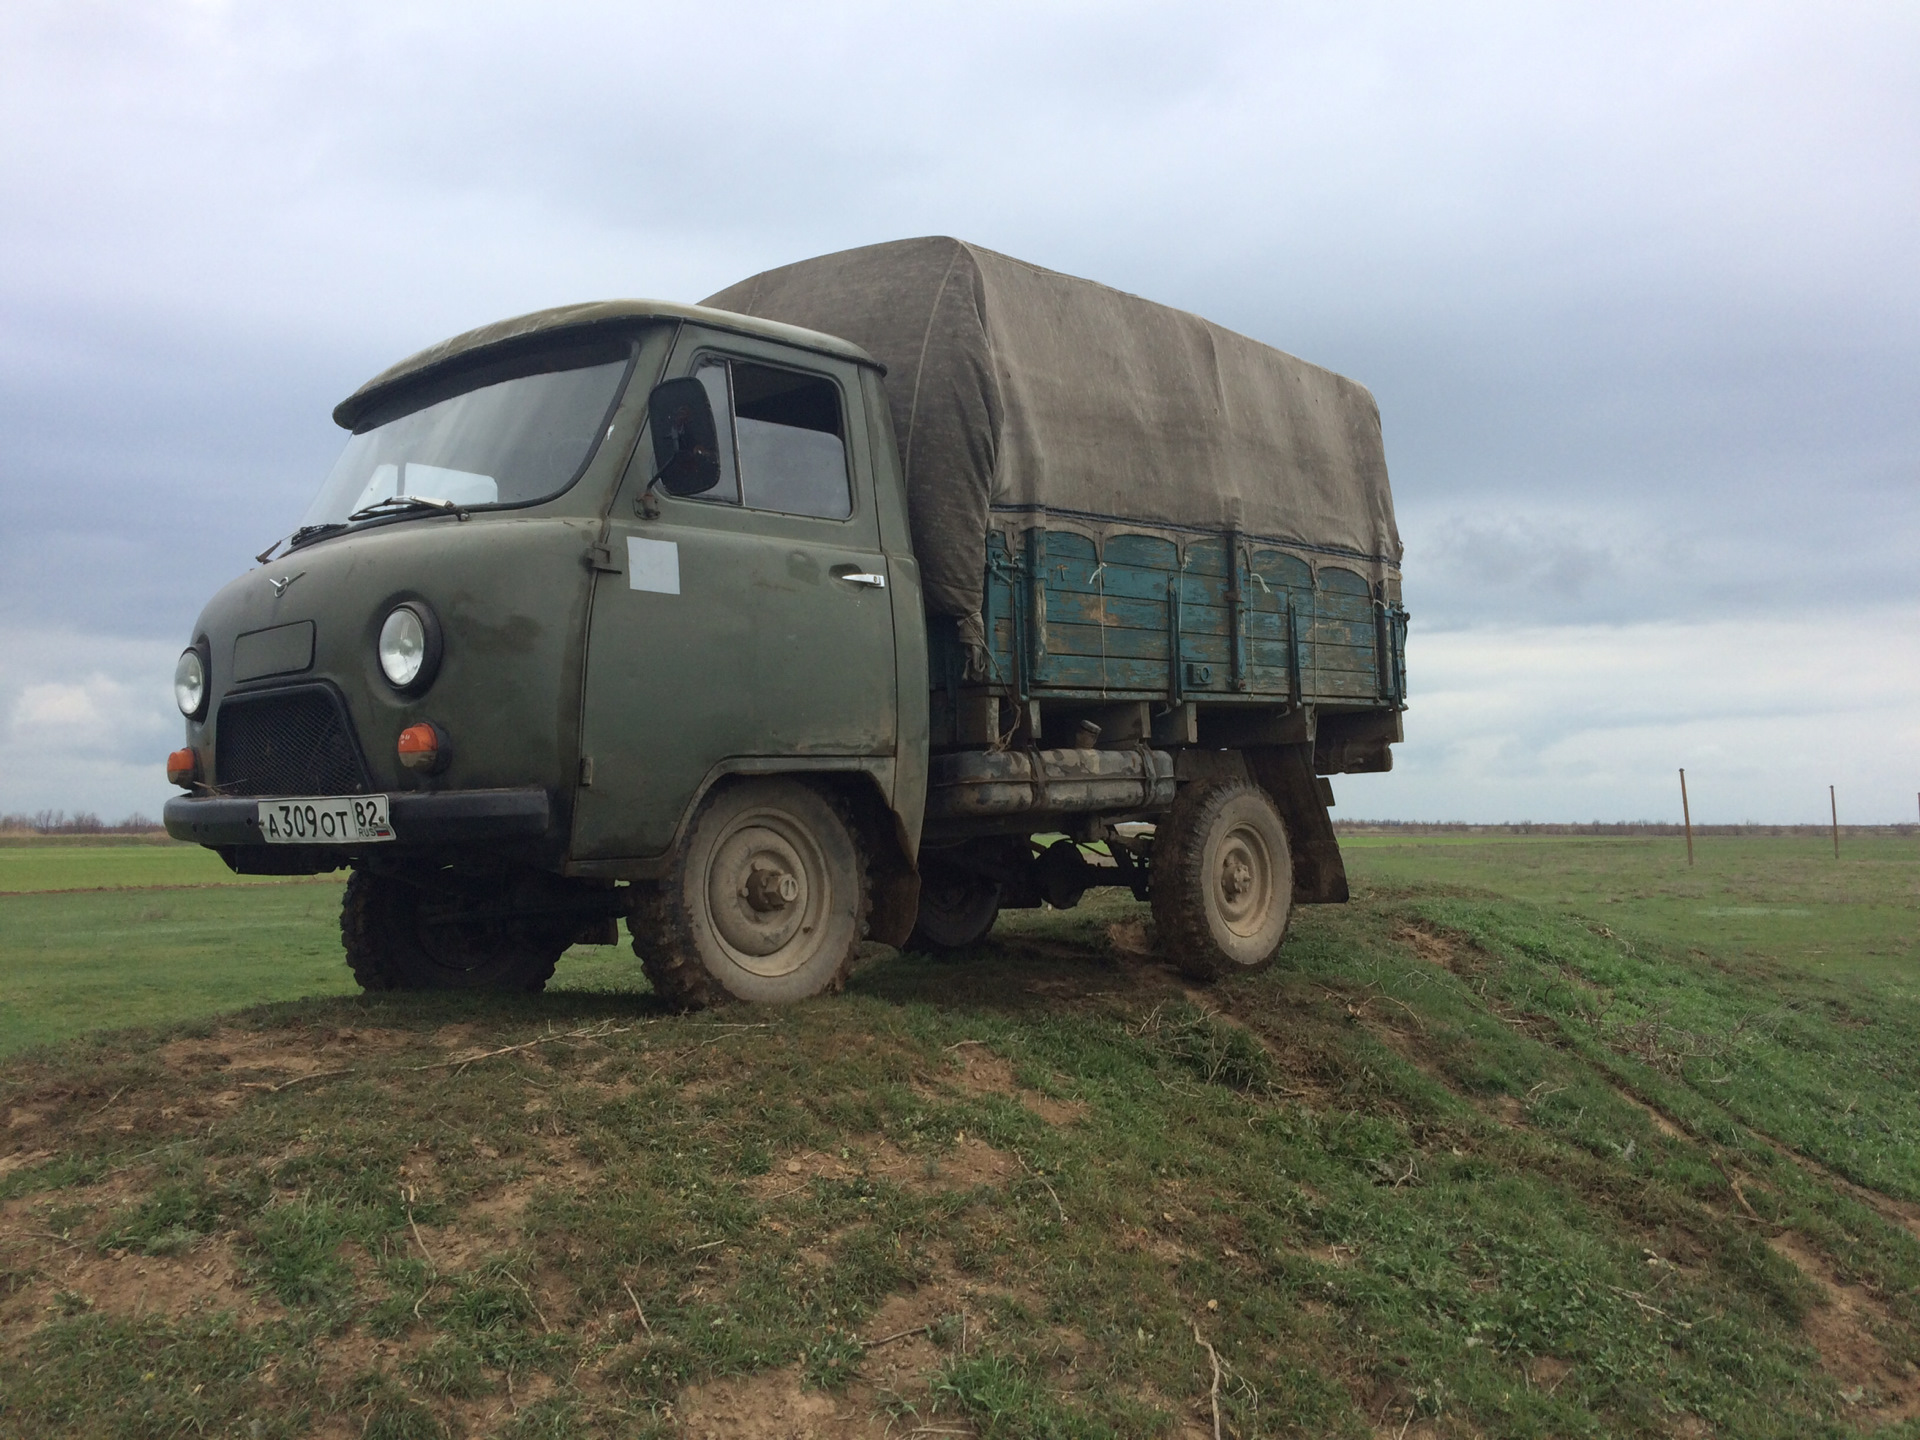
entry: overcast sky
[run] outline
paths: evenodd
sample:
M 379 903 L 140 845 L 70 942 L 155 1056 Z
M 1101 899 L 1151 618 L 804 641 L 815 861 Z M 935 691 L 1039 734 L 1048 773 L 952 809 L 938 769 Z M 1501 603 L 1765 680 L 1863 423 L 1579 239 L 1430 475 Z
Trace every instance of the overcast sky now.
M 1675 767 L 1687 766 L 1697 821 L 1820 821 L 1835 783 L 1844 821 L 1914 820 L 1920 767 L 1920 11 L 1910 4 L 989 5 L 281 4 L 9 0 L 0 19 L 0 810 L 158 811 L 180 723 L 168 692 L 172 663 L 208 595 L 296 522 L 341 443 L 331 405 L 390 361 L 463 328 L 550 304 L 623 295 L 693 300 L 769 265 L 878 240 L 944 232 L 1188 309 L 1362 380 L 1380 401 L 1405 552 L 1411 706 L 1393 774 L 1336 781 L 1341 816 L 1477 820 L 1676 818 Z

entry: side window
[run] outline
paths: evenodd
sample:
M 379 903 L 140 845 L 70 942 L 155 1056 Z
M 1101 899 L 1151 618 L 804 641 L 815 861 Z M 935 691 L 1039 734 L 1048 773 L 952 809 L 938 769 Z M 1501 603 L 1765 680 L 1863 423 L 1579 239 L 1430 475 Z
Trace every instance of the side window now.
M 831 519 L 847 519 L 852 509 L 839 389 L 825 377 L 739 360 L 713 360 L 704 361 L 695 372 L 707 389 L 722 430 L 722 480 L 707 498 L 743 504 L 750 508 Z M 725 445 L 727 416 L 733 417 L 734 447 Z
M 706 390 L 719 433 L 721 477 L 717 485 L 699 497 L 705 500 L 736 504 L 740 503 L 740 492 L 734 446 L 730 432 L 733 412 L 727 361 L 707 358 L 698 365 L 694 375 Z

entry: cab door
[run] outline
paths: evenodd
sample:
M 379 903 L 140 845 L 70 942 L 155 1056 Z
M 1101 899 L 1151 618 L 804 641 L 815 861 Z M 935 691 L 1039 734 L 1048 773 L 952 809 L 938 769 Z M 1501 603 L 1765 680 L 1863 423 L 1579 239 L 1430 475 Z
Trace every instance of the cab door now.
M 683 329 L 664 376 L 697 376 L 710 394 L 721 441 L 721 481 L 706 495 L 681 499 L 646 489 L 654 468 L 651 438 L 644 435 L 611 512 L 609 543 L 613 568 L 597 574 L 591 612 L 583 703 L 581 785 L 576 797 L 572 853 L 575 861 L 656 856 L 668 847 L 685 808 L 717 766 L 759 759 L 893 756 L 897 740 L 894 638 L 887 563 L 881 552 L 860 387 L 855 366 L 774 344 L 690 327 Z

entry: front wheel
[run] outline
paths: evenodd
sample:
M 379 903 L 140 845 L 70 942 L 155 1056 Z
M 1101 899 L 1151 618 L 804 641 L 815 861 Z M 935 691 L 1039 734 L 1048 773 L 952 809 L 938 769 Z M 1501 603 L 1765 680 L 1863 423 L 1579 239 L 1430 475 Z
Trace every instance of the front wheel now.
M 344 889 L 341 922 L 342 941 L 350 967 L 364 991 L 481 989 L 539 993 L 549 980 L 573 936 L 544 917 L 502 913 L 500 887 L 474 892 L 440 876 L 410 878 L 355 870 Z
M 1182 790 L 1168 819 L 1157 830 L 1152 856 L 1151 899 L 1159 941 L 1168 958 L 1191 979 L 1210 981 L 1231 973 L 1256 971 L 1270 964 L 1284 939 L 1292 908 L 1292 866 L 1286 828 L 1267 792 L 1240 779 L 1197 784 Z
M 737 781 L 713 792 L 697 813 L 663 882 L 632 914 L 633 945 L 657 993 L 671 1005 L 691 1010 L 733 999 L 756 1003 L 789 1003 L 842 987 L 866 925 L 870 901 L 866 860 L 855 825 L 835 797 L 789 777 Z

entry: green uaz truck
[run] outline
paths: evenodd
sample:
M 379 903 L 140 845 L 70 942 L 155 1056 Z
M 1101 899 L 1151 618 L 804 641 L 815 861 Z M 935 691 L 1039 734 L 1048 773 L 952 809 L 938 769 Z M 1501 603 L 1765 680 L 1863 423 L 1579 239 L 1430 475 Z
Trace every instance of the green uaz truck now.
M 352 437 L 297 531 L 207 604 L 175 674 L 187 743 L 169 759 L 168 831 L 213 848 L 239 873 L 304 874 L 350 868 L 341 925 L 348 962 L 366 989 L 463 986 L 539 989 L 570 944 L 616 942 L 623 917 L 652 985 L 673 1004 L 791 1001 L 838 986 L 862 937 L 924 950 L 961 950 L 985 936 L 1001 907 L 1073 906 L 1090 886 L 1121 885 L 1151 903 L 1165 957 L 1200 979 L 1270 962 L 1296 905 L 1347 898 L 1326 774 L 1388 770 L 1406 694 L 1400 556 L 1375 402 L 1360 385 L 1184 313 L 946 238 L 855 249 L 761 274 L 694 306 L 629 300 L 554 309 L 484 327 L 425 350 L 370 380 L 333 412 Z

